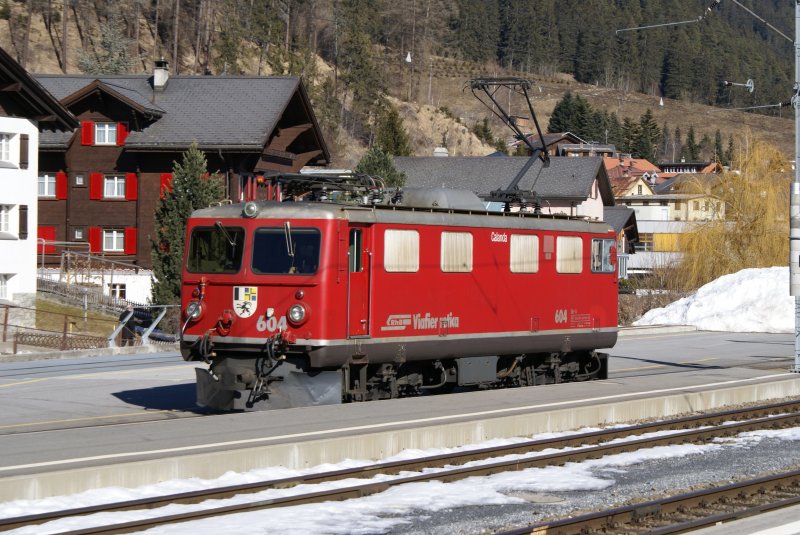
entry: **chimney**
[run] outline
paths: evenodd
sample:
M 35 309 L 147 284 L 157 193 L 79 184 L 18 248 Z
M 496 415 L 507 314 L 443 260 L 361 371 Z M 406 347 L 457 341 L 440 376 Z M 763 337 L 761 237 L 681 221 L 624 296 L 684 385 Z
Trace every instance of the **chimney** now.
M 154 91 L 164 91 L 168 82 L 169 77 L 168 62 L 163 57 L 159 60 L 156 60 L 153 76 L 153 87 Z

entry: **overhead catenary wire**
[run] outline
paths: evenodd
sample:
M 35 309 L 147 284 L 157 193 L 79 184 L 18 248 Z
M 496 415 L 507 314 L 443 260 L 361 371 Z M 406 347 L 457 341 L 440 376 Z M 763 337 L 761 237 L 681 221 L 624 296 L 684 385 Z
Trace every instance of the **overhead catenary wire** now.
M 721 3 L 721 0 L 714 0 L 698 18 L 683 21 L 662 23 L 658 24 L 627 28 L 625 28 L 616 30 L 616 35 L 622 32 L 633 31 L 663 27 L 680 25 L 700 22 L 710 15 L 713 9 Z M 732 0 L 737 4 L 736 0 Z

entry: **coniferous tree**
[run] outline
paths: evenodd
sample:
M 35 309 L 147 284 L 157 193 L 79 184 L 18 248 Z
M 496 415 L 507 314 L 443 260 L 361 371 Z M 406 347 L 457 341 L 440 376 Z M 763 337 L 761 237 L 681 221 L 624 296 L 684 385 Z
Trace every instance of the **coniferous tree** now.
M 699 144 L 699 152 L 698 150 L 699 159 L 703 161 L 712 160 L 712 155 L 713 145 L 711 140 L 707 133 L 704 133 Z
M 676 127 L 674 137 L 673 154 L 670 161 L 674 162 L 682 157 L 683 157 L 684 153 L 682 131 L 681 133 L 680 127 Z
M 572 123 L 568 131 L 569 131 L 587 141 L 590 136 L 588 130 L 590 117 L 592 113 L 592 108 L 588 101 L 583 97 L 577 94 L 576 93 L 574 100 L 574 113 L 572 119 Z
M 636 146 L 636 140 L 638 136 L 638 128 L 635 122 L 630 117 L 625 117 L 623 120 L 621 132 L 621 146 L 620 151 L 624 153 L 629 153 L 633 154 Z
M 397 169 L 391 156 L 376 146 L 372 146 L 365 154 L 359 162 L 355 169 L 356 173 L 363 173 L 375 177 L 381 178 L 387 186 L 398 187 L 405 185 L 406 175 Z
M 88 52 L 81 49 L 78 53 L 78 66 L 83 73 L 94 75 L 112 75 L 127 74 L 140 59 L 130 55 L 131 40 L 124 37 L 122 31 L 123 23 L 117 18 L 113 16 L 100 25 L 100 43 L 96 52 Z
M 695 132 L 693 126 L 691 124 L 687 133 L 685 149 L 685 155 L 688 161 L 695 162 L 699 161 L 699 145 L 695 139 Z
M 156 208 L 155 217 L 155 239 L 151 240 L 152 259 L 154 280 L 152 286 L 151 301 L 156 304 L 173 304 L 179 301 L 183 263 L 186 223 L 193 210 L 207 207 L 214 202 L 221 201 L 224 196 L 222 176 L 208 174 L 206 156 L 194 144 L 183 155 L 181 163 L 175 162 L 173 168 L 172 189 L 164 188 L 163 197 Z
M 245 35 L 245 30 L 242 26 L 238 9 L 238 3 L 234 0 L 226 0 L 222 3 L 226 16 L 220 18 L 220 27 L 218 36 L 214 42 L 213 47 L 217 54 L 213 62 L 215 70 L 218 74 L 242 75 L 241 63 L 242 55 L 242 45 Z
M 669 128 L 667 123 L 665 122 L 662 128 L 660 136 L 660 142 L 659 146 L 658 157 L 659 161 L 664 162 L 669 161 L 670 157 L 670 147 L 673 142 L 672 136 L 670 134 Z
M 393 156 L 407 156 L 411 154 L 411 148 L 408 134 L 403 126 L 403 122 L 396 108 L 387 102 L 387 109 L 382 115 L 378 125 L 375 143 L 384 152 Z
M 607 143 L 614 144 L 617 149 L 620 150 L 623 142 L 622 130 L 622 126 L 616 113 L 612 112 L 609 117 L 608 126 L 608 132 Z
M 660 132 L 653 116 L 652 111 L 648 108 L 640 118 L 633 142 L 633 151 L 640 158 L 653 162 L 656 157 L 656 151 L 660 135 Z
M 731 133 L 729 136 L 728 145 L 725 154 L 724 161 L 725 165 L 731 165 L 733 161 L 734 155 L 734 143 L 733 136 Z
M 607 137 L 606 133 L 608 128 L 608 113 L 604 111 L 596 111 L 589 114 L 589 115 L 583 138 L 587 141 L 601 143 L 605 143 Z
M 714 162 L 721 163 L 724 159 L 724 153 L 722 145 L 722 137 L 721 133 L 718 128 L 715 133 L 714 156 Z
M 336 17 L 340 35 L 339 42 L 338 64 L 341 70 L 340 81 L 344 83 L 350 96 L 351 115 L 355 122 L 347 126 L 350 131 L 358 135 L 363 135 L 374 118 L 380 104 L 382 96 L 385 91 L 385 77 L 380 73 L 373 55 L 372 37 L 370 31 L 374 21 L 372 17 L 374 6 L 368 0 L 348 0 L 336 4 Z
M 572 123 L 575 111 L 573 97 L 570 91 L 567 91 L 561 99 L 556 104 L 549 121 L 547 129 L 547 133 L 558 133 L 567 132 Z

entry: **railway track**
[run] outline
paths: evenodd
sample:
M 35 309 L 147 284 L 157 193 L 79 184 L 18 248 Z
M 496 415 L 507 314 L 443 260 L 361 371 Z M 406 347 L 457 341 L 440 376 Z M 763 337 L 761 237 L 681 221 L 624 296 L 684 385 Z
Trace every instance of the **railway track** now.
M 495 535 L 518 535 L 542 533 L 561 535 L 593 533 L 647 533 L 651 535 L 662 535 L 683 533 L 782 508 L 800 504 L 800 471 L 791 471 L 716 487 L 605 510 L 560 520 L 535 524 L 498 533 Z
M 406 472 L 426 472 L 335 488 L 270 499 L 256 499 L 249 502 L 152 517 L 129 522 L 85 528 L 67 533 L 86 535 L 92 533 L 127 533 L 160 525 L 270 508 L 364 497 L 404 484 L 436 480 L 450 482 L 472 477 L 587 460 L 645 448 L 691 442 L 702 442 L 747 431 L 779 427 L 792 427 L 800 425 L 800 401 L 788 402 L 708 414 L 542 440 L 531 440 L 509 445 L 378 464 L 301 476 L 79 508 L 4 519 L 0 519 L 0 531 L 41 524 L 61 519 L 103 513 L 146 509 L 150 510 L 172 504 L 193 504 L 212 499 L 222 499 L 274 489 L 284 489 L 302 485 L 313 485 L 351 478 L 365 480 L 380 474 L 400 474 Z M 534 454 L 546 449 L 554 449 L 562 451 L 530 457 L 515 457 Z

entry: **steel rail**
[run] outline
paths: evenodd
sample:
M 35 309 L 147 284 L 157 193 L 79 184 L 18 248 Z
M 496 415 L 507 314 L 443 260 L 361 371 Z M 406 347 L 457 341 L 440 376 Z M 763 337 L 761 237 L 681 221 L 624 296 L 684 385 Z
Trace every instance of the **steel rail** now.
M 518 535 L 540 533 L 574 534 L 585 533 L 590 530 L 606 530 L 611 529 L 615 532 L 627 532 L 631 530 L 640 530 L 646 525 L 646 532 L 651 535 L 662 535 L 681 533 L 786 507 L 797 505 L 800 501 L 800 469 L 721 486 L 586 514 L 566 519 L 540 523 L 500 532 L 495 535 Z M 696 519 L 671 521 L 669 515 L 691 516 L 693 508 L 698 511 L 709 508 L 715 504 L 723 504 L 734 510 L 702 515 Z M 743 502 L 776 490 L 795 496 L 773 500 L 753 506 L 744 503 L 737 508 L 731 499 Z
M 655 446 L 704 440 L 767 427 L 795 425 L 800 423 L 800 400 L 726 411 L 550 439 L 526 441 L 514 444 L 364 466 L 287 478 L 189 492 L 10 518 L 0 520 L 0 532 L 64 518 L 106 512 L 152 509 L 175 503 L 191 504 L 213 499 L 224 499 L 236 495 L 351 478 L 365 479 L 380 474 L 390 474 L 465 463 L 499 456 L 530 453 L 546 449 L 583 448 L 531 458 L 497 462 L 471 467 L 450 468 L 439 472 L 405 477 L 378 483 L 369 483 L 341 489 L 317 492 L 150 519 L 128 523 L 68 532 L 72 534 L 107 533 L 125 533 L 158 524 L 254 510 L 367 496 L 406 483 L 435 480 L 448 482 L 476 476 L 575 462 Z M 663 436 L 590 447 L 585 446 L 658 431 L 682 429 L 702 426 L 717 426 L 704 429 L 695 429 Z M 746 418 L 757 418 L 746 421 L 719 425 L 723 422 Z

